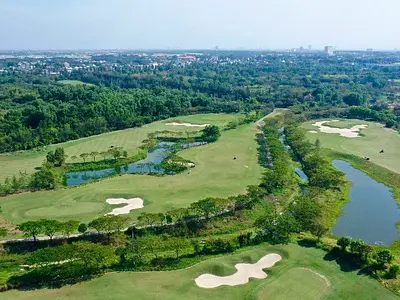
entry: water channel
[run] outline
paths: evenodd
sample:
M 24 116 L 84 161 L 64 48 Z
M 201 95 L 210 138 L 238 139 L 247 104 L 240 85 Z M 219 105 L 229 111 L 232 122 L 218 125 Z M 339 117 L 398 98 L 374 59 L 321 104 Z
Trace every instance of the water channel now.
M 345 205 L 341 216 L 337 221 L 332 231 L 335 234 L 339 236 L 348 236 L 354 239 L 361 239 L 372 245 L 390 245 L 399 238 L 399 233 L 395 223 L 400 222 L 400 211 L 391 189 L 383 184 L 376 181 L 363 172 L 352 167 L 350 163 L 344 161 L 336 160 L 332 163 L 337 169 L 346 174 L 347 178 L 352 184 L 349 203 Z

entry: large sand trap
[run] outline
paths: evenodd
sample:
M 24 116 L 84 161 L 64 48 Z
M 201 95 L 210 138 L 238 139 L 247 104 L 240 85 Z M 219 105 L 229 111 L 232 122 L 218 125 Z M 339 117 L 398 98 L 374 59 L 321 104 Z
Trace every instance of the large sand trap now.
M 349 129 L 350 128 L 336 128 L 322 125 L 329 122 L 338 122 L 338 120 L 333 120 L 331 121 L 323 121 L 317 122 L 311 125 L 318 127 L 320 131 L 321 132 L 326 133 L 330 133 L 339 134 L 344 137 L 350 138 L 354 138 L 358 137 L 361 129 L 364 129 L 368 127 L 368 125 L 356 125 Z M 308 131 L 311 133 L 315 133 L 315 131 Z
M 167 123 L 164 125 L 171 126 L 177 126 L 194 127 L 205 127 L 211 125 L 209 124 L 199 124 L 183 123 L 177 122 L 173 122 L 171 123 Z
M 242 263 L 234 265 L 237 271 L 234 275 L 222 277 L 211 274 L 204 274 L 195 279 L 196 284 L 200 287 L 205 288 L 214 288 L 218 287 L 222 285 L 234 286 L 248 283 L 250 278 L 255 278 L 262 279 L 267 277 L 267 274 L 262 269 L 271 267 L 283 258 L 277 254 L 268 254 L 261 258 L 258 262 L 254 264 L 248 264 Z
M 113 209 L 112 212 L 108 213 L 110 215 L 116 215 L 127 214 L 132 210 L 142 208 L 144 207 L 143 203 L 143 199 L 139 198 L 133 198 L 129 199 L 121 198 L 113 198 L 105 200 L 107 203 L 112 205 L 121 204 L 127 204 L 126 206 L 118 208 Z

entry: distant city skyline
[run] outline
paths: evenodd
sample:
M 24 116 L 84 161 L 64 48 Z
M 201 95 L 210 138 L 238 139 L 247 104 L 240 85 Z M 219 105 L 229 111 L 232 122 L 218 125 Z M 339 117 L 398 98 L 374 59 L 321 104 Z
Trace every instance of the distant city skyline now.
M 396 15 L 400 8 L 400 0 L 338 0 L 331 2 L 316 0 L 204 0 L 200 1 L 182 0 L 116 0 L 110 1 L 102 0 L 0 0 L 0 50 L 47 50 L 112 49 L 148 50 L 157 49 L 214 49 L 218 44 L 218 49 L 243 50 L 269 50 L 288 49 L 312 46 L 312 50 L 323 50 L 325 46 L 332 45 L 341 50 L 364 50 L 370 48 L 377 50 L 392 50 L 400 48 L 400 18 Z

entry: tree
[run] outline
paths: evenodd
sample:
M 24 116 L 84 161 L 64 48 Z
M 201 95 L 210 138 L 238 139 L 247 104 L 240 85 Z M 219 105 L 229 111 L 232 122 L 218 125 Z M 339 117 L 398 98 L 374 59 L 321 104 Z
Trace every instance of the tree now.
M 78 159 L 79 158 L 75 155 L 71 157 L 71 160 L 75 163 Z
M 174 251 L 176 256 L 176 260 L 179 256 L 179 253 L 184 250 L 188 248 L 190 245 L 189 241 L 185 238 L 177 238 L 173 237 L 168 239 L 168 248 Z
M 43 233 L 48 236 L 49 236 L 51 242 L 56 233 L 62 230 L 62 223 L 56 220 L 42 219 L 38 221 L 41 222 L 43 230 Z
M 65 148 L 59 147 L 55 149 L 54 156 L 54 162 L 55 166 L 61 166 L 65 163 L 66 157 L 66 155 L 64 149 Z
M 294 217 L 300 226 L 300 231 L 310 231 L 316 228 L 316 226 L 318 223 L 318 219 L 321 214 L 321 208 L 315 199 L 306 197 L 299 197 L 289 205 L 289 209 L 288 210 L 290 214 Z
M 55 164 L 55 156 L 53 151 L 49 151 L 46 156 L 46 160 L 48 163 Z
M 109 241 L 110 237 L 113 232 L 117 232 L 120 231 L 126 227 L 127 227 L 130 221 L 130 219 L 131 218 L 118 215 L 108 215 L 101 217 L 94 220 L 89 223 L 89 227 L 93 228 L 99 233 L 103 230 L 107 235 Z
M 321 143 L 319 138 L 318 137 L 315 141 L 315 144 L 314 144 L 317 149 L 319 149 L 321 147 Z
M 348 95 L 343 97 L 343 102 L 350 106 L 358 106 L 363 105 L 365 101 L 363 97 L 359 94 L 355 93 L 352 93 Z
M 357 255 L 360 260 L 364 263 L 368 261 L 369 255 L 373 252 L 373 248 L 369 245 L 368 245 L 362 240 L 355 240 L 350 242 L 350 249 L 353 254 Z
M 83 160 L 85 163 L 87 158 L 88 158 L 89 154 L 87 153 L 83 153 L 79 155 Z
M 55 172 L 54 168 L 53 168 L 46 165 L 42 166 L 41 170 L 33 174 L 30 186 L 35 189 L 53 189 L 58 185 L 60 180 L 59 175 Z
M 104 152 L 100 152 L 100 154 L 103 158 L 104 161 L 109 155 L 109 153 L 105 151 Z
M 152 213 L 141 213 L 141 214 L 138 218 L 139 225 L 140 224 L 146 226 L 150 226 L 150 227 L 154 225 L 159 219 L 159 218 L 158 214 Z
M 253 232 L 244 232 L 240 234 L 239 234 L 237 238 L 239 245 L 239 247 L 243 247 L 250 244 L 252 233 Z
M 202 200 L 192 203 L 189 208 L 191 210 L 196 214 L 200 216 L 204 216 L 206 220 L 207 219 L 209 218 L 210 214 L 214 214 L 218 212 L 218 208 L 215 203 L 215 199 L 211 198 L 207 198 Z
M 325 226 L 319 222 L 318 222 L 314 224 L 311 229 L 311 233 L 315 236 L 316 236 L 318 241 L 320 241 L 323 236 L 329 231 L 329 228 Z
M 348 237 L 342 237 L 337 241 L 337 245 L 340 246 L 342 251 L 345 252 L 346 252 L 346 249 L 350 244 L 352 240 Z
M 94 151 L 90 153 L 90 156 L 93 157 L 93 160 L 96 161 L 96 158 L 100 153 L 96 151 Z
M 76 258 L 79 258 L 87 268 L 94 268 L 98 272 L 102 268 L 109 266 L 116 262 L 117 258 L 115 254 L 114 249 L 110 246 L 105 246 L 88 242 L 77 242 L 72 244 L 73 246 Z
M 96 230 L 99 235 L 100 233 L 100 232 L 105 230 L 105 217 L 102 217 L 95 219 L 88 223 L 88 227 Z
M 214 125 L 208 125 L 210 126 L 206 126 L 202 131 L 202 134 L 201 139 L 207 142 L 213 142 L 217 141 L 221 134 L 220 131 L 219 127 Z
M 385 269 L 385 264 L 389 264 L 393 261 L 394 257 L 390 250 L 385 249 L 377 252 L 377 262 L 383 270 L 384 267 Z
M 24 232 L 24 236 L 32 236 L 35 242 L 36 242 L 37 238 L 38 235 L 42 233 L 43 233 L 43 223 L 40 221 L 27 221 L 17 226 L 18 230 L 22 231 Z
M 262 234 L 264 235 L 264 239 L 272 243 L 279 244 L 287 244 L 289 241 L 292 233 L 298 233 L 299 231 L 297 222 L 291 214 L 285 213 L 287 214 L 282 214 L 275 216 L 271 214 L 261 218 L 256 221 L 255 226 L 262 230 Z
M 169 215 L 175 219 L 175 221 L 180 221 L 184 219 L 184 217 L 188 215 L 189 213 L 188 209 L 186 208 L 177 208 L 172 210 L 167 213 Z
M 7 236 L 8 232 L 6 228 L 0 228 L 0 237 L 4 237 Z
M 85 223 L 81 223 L 80 225 L 79 223 L 78 231 L 83 234 L 84 233 L 87 231 L 88 227 Z
M 397 265 L 392 265 L 389 269 L 386 275 L 388 278 L 393 279 L 397 278 L 398 273 L 399 275 L 400 267 Z
M 68 239 L 72 233 L 75 232 L 78 228 L 79 225 L 80 227 L 79 221 L 73 220 L 68 220 L 70 221 L 63 222 L 61 228 L 62 233 L 67 236 Z

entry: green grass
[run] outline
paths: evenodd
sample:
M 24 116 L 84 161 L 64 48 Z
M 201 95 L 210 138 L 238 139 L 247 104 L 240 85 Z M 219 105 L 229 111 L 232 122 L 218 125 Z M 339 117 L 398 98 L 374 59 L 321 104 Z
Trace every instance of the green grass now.
M 191 123 L 204 124 L 204 123 L 222 126 L 237 118 L 239 115 L 217 114 L 203 114 L 187 116 L 160 121 L 145 125 L 139 128 L 135 128 L 112 132 L 59 144 L 31 150 L 4 154 L 0 155 L 0 182 L 3 182 L 7 176 L 17 175 L 20 172 L 34 173 L 36 167 L 40 167 L 45 158 L 47 151 L 54 150 L 56 146 L 64 147 L 66 153 L 70 158 L 75 155 L 79 157 L 80 153 L 96 151 L 100 152 L 105 151 L 111 146 L 121 146 L 132 155 L 136 153 L 143 140 L 147 138 L 147 134 L 151 132 L 164 130 L 175 131 L 197 131 L 202 128 L 190 128 L 182 126 L 167 126 L 164 124 L 178 120 Z
M 325 280 L 309 269 L 296 268 L 292 268 L 285 273 L 285 275 L 278 278 L 271 284 L 263 284 L 256 294 L 258 300 L 270 300 L 268 299 L 281 300 L 292 299 L 303 300 L 322 299 L 330 289 L 330 282 Z
M 255 140 L 256 127 L 254 123 L 240 126 L 236 129 L 223 132 L 219 140 L 214 143 L 181 151 L 179 155 L 194 162 L 197 166 L 191 170 L 190 174 L 186 173 L 170 176 L 154 176 L 131 174 L 105 179 L 99 182 L 74 188 L 70 188 L 53 191 L 42 191 L 9 196 L 4 198 L 0 198 L 1 214 L 5 219 L 17 224 L 24 221 L 45 218 L 53 218 L 62 220 L 75 219 L 88 222 L 95 217 L 111 211 L 113 207 L 104 201 L 109 197 L 121 197 L 125 198 L 140 197 L 144 199 L 145 208 L 130 213 L 134 217 L 143 212 L 161 212 L 177 207 L 185 207 L 191 203 L 207 197 L 226 197 L 244 192 L 248 185 L 256 184 L 260 182 L 262 170 L 257 161 L 257 144 Z M 141 137 L 137 139 L 137 144 L 150 129 L 146 128 L 129 131 L 133 134 L 139 131 Z M 164 128 L 163 123 L 152 124 L 151 129 Z M 199 119 L 194 116 L 186 119 L 195 122 Z M 82 141 L 75 146 L 82 147 L 82 143 L 89 145 Z M 110 141 L 106 140 L 103 145 L 109 145 Z M 126 134 L 126 130 L 118 134 Z M 100 138 L 93 138 L 89 140 L 97 140 Z M 239 159 L 233 160 L 234 155 Z
M 93 86 L 93 84 L 87 83 L 77 80 L 62 80 L 57 82 L 65 85 L 84 85 Z
M 86 299 L 84 300 L 129 299 L 151 300 L 156 299 L 176 300 L 185 299 L 283 299 L 287 300 L 304 299 L 310 300 L 315 299 L 363 299 L 383 299 L 388 300 L 397 298 L 393 293 L 381 286 L 378 282 L 363 275 L 357 275 L 357 272 L 344 272 L 336 262 L 324 259 L 325 252 L 319 249 L 311 248 L 304 248 L 294 244 L 282 246 L 260 246 L 251 250 L 241 251 L 232 255 L 227 255 L 204 261 L 190 268 L 176 271 L 156 272 L 132 272 L 110 273 L 90 281 L 58 289 L 29 291 L 11 291 L 0 294 L 0 299 L 15 300 Z M 266 270 L 268 277 L 264 279 L 251 279 L 248 284 L 233 287 L 224 286 L 213 289 L 198 288 L 193 279 L 204 273 L 211 273 L 222 276 L 230 275 L 235 272 L 235 263 L 254 263 L 268 253 L 280 253 L 284 259 L 271 268 Z M 320 277 L 313 272 L 320 274 L 329 280 L 330 286 Z M 299 268 L 307 268 L 313 271 L 305 270 Z
M 370 161 L 387 169 L 400 174 L 400 134 L 393 130 L 386 128 L 381 124 L 359 120 L 348 120 L 332 123 L 329 125 L 339 127 L 344 125 L 351 127 L 354 125 L 368 124 L 368 128 L 361 130 L 362 136 L 355 138 L 349 138 L 343 137 L 338 134 L 331 134 L 319 132 L 318 128 L 312 125 L 316 120 L 304 122 L 301 126 L 306 129 L 318 131 L 318 133 L 308 133 L 308 138 L 313 142 L 318 138 L 320 139 L 322 147 L 328 148 L 339 152 L 351 154 L 361 157 L 369 157 Z M 385 153 L 378 153 L 383 149 Z

